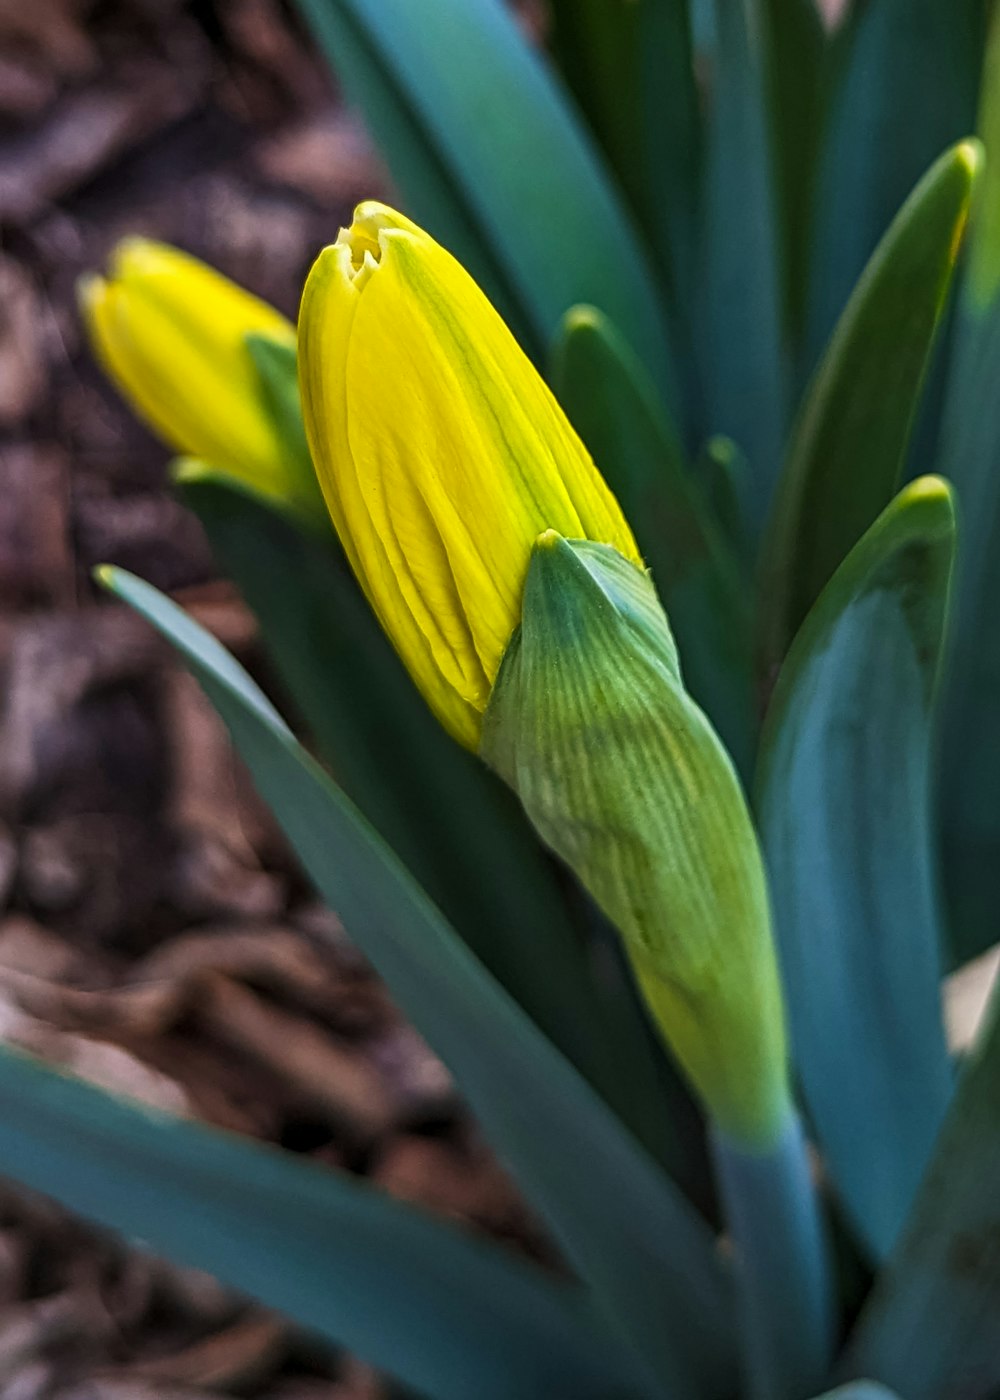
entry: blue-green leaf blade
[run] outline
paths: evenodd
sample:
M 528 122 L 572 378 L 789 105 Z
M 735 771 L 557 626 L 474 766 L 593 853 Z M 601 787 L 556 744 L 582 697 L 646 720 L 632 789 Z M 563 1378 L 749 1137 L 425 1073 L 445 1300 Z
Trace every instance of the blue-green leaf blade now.
M 914 190 L 871 259 L 846 308 L 805 399 L 789 449 L 762 553 L 762 667 L 766 678 L 780 662 L 795 631 L 843 559 L 898 489 L 919 399 L 966 225 L 975 178 L 982 159 L 977 144 L 965 141 L 937 161 Z
M 728 1289 L 706 1227 L 579 1076 L 486 972 L 363 819 L 295 740 L 265 697 L 230 655 L 163 595 L 122 570 L 106 569 L 101 580 L 166 635 L 181 653 L 221 715 L 259 788 L 320 892 L 337 912 L 411 1020 L 447 1062 L 486 1131 L 552 1229 L 613 1327 L 633 1345 L 648 1374 L 669 1388 L 684 1389 L 695 1373 L 712 1395 L 731 1383 L 732 1362 Z
M 944 623 L 954 543 L 953 505 L 946 485 L 939 478 L 922 478 L 903 491 L 848 556 L 805 621 L 782 668 L 762 736 L 756 803 L 772 893 L 790 1020 L 793 1061 L 831 1180 L 868 1251 L 878 1259 L 891 1247 L 912 1199 L 949 1101 L 951 1078 L 940 1007 L 940 955 L 930 798 L 932 698 Z
M 853 7 L 838 46 L 829 114 L 821 147 L 814 232 L 809 364 L 815 363 L 866 264 L 903 201 L 930 164 L 973 129 L 987 6 L 978 0 L 860 0 Z
M 529 328 L 537 348 L 547 345 L 564 310 L 581 300 L 599 305 L 621 326 L 665 393 L 672 373 L 655 280 L 648 258 L 594 146 L 540 57 L 531 51 L 505 6 L 490 0 L 306 0 L 298 1 L 349 94 L 370 121 L 410 212 L 478 276 L 488 262 L 502 280 L 500 305 L 515 308 L 517 325 Z M 369 59 L 365 66 L 351 65 L 360 43 Z M 343 45 L 348 29 L 355 39 L 354 50 Z M 391 125 L 383 115 L 387 104 L 394 114 Z
M 991 1400 L 1000 1386 L 1000 1261 L 997 1207 L 1000 1177 L 1000 1025 L 995 997 L 990 1020 L 962 1075 L 954 1101 L 906 1230 L 861 1316 L 848 1356 L 848 1374 L 875 1377 L 896 1389 L 909 1400 L 938 1400 L 944 1396 L 961 1396 L 965 1400 Z
M 119 1099 L 5 1047 L 0 1050 L 0 1150 L 4 1174 L 111 1228 L 140 1239 L 172 1260 L 205 1269 L 337 1345 L 344 1345 L 436 1400 L 523 1395 L 542 1400 L 629 1393 L 629 1360 L 616 1350 L 576 1287 L 551 1278 L 504 1249 L 392 1199 L 343 1174 L 325 1171 L 287 1154 Z
M 961 545 L 957 564 L 955 621 L 948 665 L 941 795 L 944 808 L 945 878 L 950 912 L 953 959 L 959 963 L 975 956 L 998 939 L 996 913 L 1000 896 L 1000 649 L 997 643 L 996 603 L 1000 586 L 1000 330 L 1000 10 L 996 10 L 984 66 L 979 131 L 986 148 L 986 165 L 973 212 L 968 262 L 955 321 L 937 466 L 955 484 L 958 499 Z
M 691 30 L 687 0 L 637 0 L 624 7 L 619 0 L 554 0 L 552 46 L 559 65 L 612 167 L 666 275 L 676 312 L 689 307 L 701 158 L 701 117 L 695 79 Z
M 780 261 L 781 240 L 772 129 L 764 0 L 716 0 L 712 114 L 707 137 L 702 239 L 704 307 L 699 328 L 701 374 L 707 414 L 703 435 L 724 434 L 739 443 L 751 464 L 741 508 L 753 536 L 759 535 L 781 464 L 788 406 L 787 357 L 784 335 L 784 297 Z

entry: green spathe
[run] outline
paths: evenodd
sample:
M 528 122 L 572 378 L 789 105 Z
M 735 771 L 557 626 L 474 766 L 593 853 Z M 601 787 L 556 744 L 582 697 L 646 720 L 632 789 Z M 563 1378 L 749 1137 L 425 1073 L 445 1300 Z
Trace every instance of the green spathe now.
M 517 792 L 530 819 L 545 841 L 565 860 L 621 931 L 636 976 L 657 1025 L 719 1126 L 740 1142 L 764 1149 L 777 1138 L 790 1110 L 783 1012 L 763 867 L 754 831 L 733 765 L 708 721 L 683 688 L 676 647 L 649 576 L 606 545 L 565 539 L 550 530 L 536 544 L 526 582 L 521 625 L 507 650 L 485 716 L 480 754 Z

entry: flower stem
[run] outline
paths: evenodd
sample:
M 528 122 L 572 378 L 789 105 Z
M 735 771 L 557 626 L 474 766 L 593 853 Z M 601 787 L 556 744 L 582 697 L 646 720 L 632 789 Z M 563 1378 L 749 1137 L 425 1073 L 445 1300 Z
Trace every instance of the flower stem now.
M 755 1149 L 714 1130 L 713 1147 L 721 1193 L 737 1261 L 744 1360 L 751 1400 L 803 1400 L 820 1392 L 829 1376 L 834 1337 L 834 1311 L 829 1254 L 800 1120 L 792 1110 L 775 1144 Z

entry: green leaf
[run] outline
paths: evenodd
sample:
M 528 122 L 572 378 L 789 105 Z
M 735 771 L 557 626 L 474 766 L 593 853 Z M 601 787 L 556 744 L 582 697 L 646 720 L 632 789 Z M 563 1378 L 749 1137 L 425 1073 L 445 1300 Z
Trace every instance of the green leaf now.
M 100 578 L 174 642 L 224 720 L 265 801 L 271 806 L 311 878 L 385 981 L 403 1011 L 447 1062 L 483 1126 L 550 1227 L 615 1330 L 632 1344 L 647 1374 L 669 1391 L 686 1392 L 694 1375 L 713 1396 L 732 1385 L 729 1295 L 706 1227 L 602 1103 L 475 958 L 352 805 L 294 739 L 261 692 L 225 650 L 156 590 L 120 570 L 105 569 Z
M 700 161 L 701 125 L 687 0 L 636 0 L 624 6 L 620 0 L 554 0 L 552 44 L 557 60 L 665 270 L 674 300 L 683 304 L 690 295 Z
M 296 346 L 254 332 L 243 339 L 258 374 L 266 408 L 278 429 L 287 452 L 300 469 L 303 478 L 309 482 L 311 491 L 318 496 L 323 518 L 329 519 L 317 481 L 306 438 L 298 382 Z
M 843 559 L 898 489 L 918 403 L 967 221 L 973 186 L 981 155 L 977 144 L 965 142 L 946 154 L 927 173 L 892 224 L 854 292 L 805 399 L 791 443 L 762 553 L 761 659 L 765 683 L 779 664 L 795 631 Z
M 764 0 L 716 0 L 712 115 L 709 128 L 702 241 L 705 306 L 702 321 L 701 370 L 708 417 L 707 434 L 723 433 L 738 442 L 746 453 L 751 467 L 742 504 L 744 516 L 755 538 L 762 527 L 781 461 L 785 434 L 788 392 L 782 322 L 784 305 L 775 170 L 769 107 L 770 97 Z
M 616 1350 L 578 1288 L 554 1279 L 502 1248 L 390 1198 L 343 1174 L 324 1171 L 301 1159 L 115 1097 L 4 1047 L 0 1052 L 0 1147 L 3 1174 L 186 1265 L 202 1268 L 337 1345 L 347 1347 L 427 1395 L 437 1397 L 566 1397 L 636 1394 L 627 1357 Z
M 352 101 L 360 105 L 412 214 L 478 277 L 519 329 L 528 328 L 536 348 L 547 345 L 564 310 L 580 301 L 594 302 L 623 327 L 663 393 L 670 391 L 671 368 L 655 281 L 645 253 L 594 148 L 541 59 L 528 48 L 506 7 L 492 0 L 326 0 L 298 0 Z
M 1000 1386 L 1000 1253 L 998 1242 L 997 1200 L 1000 1169 L 1000 1030 L 994 998 L 992 1021 L 967 1065 L 906 1231 L 863 1312 L 848 1354 L 847 1374 L 870 1376 L 898 1389 L 909 1400 L 938 1400 L 944 1396 L 961 1396 L 965 1400 L 991 1400 Z
M 679 1136 L 660 1058 L 630 984 L 612 965 L 598 968 L 581 953 L 587 937 L 570 915 L 558 877 L 512 796 L 481 762 L 450 740 L 419 695 L 350 575 L 331 530 L 322 538 L 296 528 L 232 481 L 190 460 L 176 478 L 182 499 L 196 512 L 226 573 L 236 581 L 260 623 L 266 646 L 315 743 L 342 787 L 479 957 L 560 1050 L 572 1061 L 680 1183 L 693 1187 L 706 1159 Z
M 996 11 L 984 68 L 979 129 L 987 150 L 986 168 L 974 204 L 968 266 L 956 317 L 938 460 L 939 469 L 956 484 L 959 505 L 961 541 L 956 580 L 956 612 L 947 677 L 945 737 L 941 792 L 944 809 L 945 879 L 951 916 L 952 952 L 957 963 L 972 958 L 996 941 L 1000 878 L 1000 651 L 996 637 L 996 601 L 1000 593 L 1000 322 L 1000 11 Z
M 808 361 L 815 364 L 859 276 L 899 207 L 925 170 L 944 150 L 973 130 L 986 7 L 983 0 L 858 0 L 842 34 L 829 113 L 819 162 Z
M 929 787 L 933 685 L 944 623 L 954 543 L 953 505 L 946 484 L 937 478 L 921 478 L 902 492 L 847 557 L 804 622 L 781 672 L 762 736 L 757 809 L 771 885 L 791 1026 L 793 1060 L 831 1179 L 868 1251 L 880 1258 L 891 1245 L 905 1217 L 950 1098 L 951 1078 L 940 1009 L 940 958 Z
M 785 265 L 785 309 L 789 332 L 797 336 L 804 316 L 807 289 L 809 240 L 818 146 L 824 105 L 826 40 L 817 0 L 766 0 L 765 23 L 769 41 L 767 70 L 769 82 L 776 184 L 781 220 L 782 252 Z
M 554 390 L 632 523 L 641 550 L 666 608 L 681 657 L 686 686 L 711 717 L 738 766 L 746 771 L 752 750 L 750 593 L 697 484 L 689 476 L 676 432 L 664 414 L 642 367 L 606 319 L 592 308 L 580 307 L 568 313 L 555 348 L 552 377 Z
M 714 435 L 703 444 L 698 455 L 695 476 L 712 516 L 716 520 L 733 556 L 748 579 L 755 568 L 755 552 L 745 530 L 739 503 L 747 486 L 749 465 L 738 445 L 723 435 Z

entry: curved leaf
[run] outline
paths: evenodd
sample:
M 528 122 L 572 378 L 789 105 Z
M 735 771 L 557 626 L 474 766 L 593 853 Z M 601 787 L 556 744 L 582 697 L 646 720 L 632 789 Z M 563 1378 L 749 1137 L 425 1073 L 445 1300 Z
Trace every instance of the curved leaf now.
M 404 1011 L 449 1065 L 487 1133 L 510 1165 L 620 1336 L 631 1342 L 652 1385 L 685 1392 L 696 1375 L 712 1395 L 731 1381 L 732 1348 L 728 1291 L 706 1227 L 587 1085 L 487 973 L 352 805 L 301 747 L 249 677 L 220 645 L 156 590 L 120 570 L 105 569 L 100 579 L 166 635 L 181 653 L 226 723 L 263 797 L 268 802 L 320 893 L 335 908 Z
M 944 1396 L 961 1396 L 965 1400 L 992 1400 L 1000 1387 L 1000 1268 L 997 1209 L 1000 1182 L 1000 1024 L 994 996 L 991 1021 L 967 1065 L 906 1231 L 864 1310 L 848 1354 L 848 1373 L 881 1379 L 911 1400 L 938 1400 Z
M 546 346 L 564 310 L 585 300 L 600 306 L 620 325 L 664 392 L 669 391 L 671 370 L 654 278 L 645 253 L 591 142 L 539 57 L 529 49 L 504 5 L 492 0 L 324 0 L 298 0 L 349 95 L 364 111 L 413 216 L 485 282 L 505 310 L 514 309 L 515 328 L 529 327 L 536 348 Z
M 207 1270 L 334 1343 L 346 1346 L 429 1396 L 466 1400 L 470 1397 L 534 1396 L 538 1400 L 632 1394 L 629 1359 L 616 1351 L 577 1287 L 562 1283 L 489 1242 L 387 1197 L 340 1173 L 321 1170 L 302 1159 L 117 1098 L 4 1047 L 0 1051 L 0 1150 L 3 1173 L 110 1228 L 138 1238 L 175 1261 Z
M 776 495 L 775 506 L 762 553 L 762 658 L 765 680 L 781 660 L 794 633 L 837 567 L 898 489 L 914 417 L 966 224 L 980 153 L 976 145 L 964 142 L 937 161 L 913 192 L 879 246 L 851 298 L 805 400 Z
M 996 9 L 984 66 L 979 130 L 988 154 L 973 213 L 968 265 L 955 323 L 937 466 L 955 484 L 958 496 L 961 542 L 957 567 L 955 622 L 948 671 L 944 754 L 941 766 L 945 853 L 944 872 L 950 912 L 953 958 L 959 963 L 979 954 L 997 940 L 997 909 L 1000 904 L 1000 649 L 996 625 L 996 603 L 1000 584 L 1000 337 L 1000 9 Z
M 674 299 L 684 306 L 690 295 L 701 150 L 701 125 L 687 0 L 638 0 L 624 7 L 619 0 L 554 0 L 552 45 L 557 60 L 666 271 Z
M 926 169 L 947 148 L 973 129 L 987 5 L 975 0 L 857 0 L 841 37 L 828 119 L 820 152 L 813 252 L 809 363 L 815 363 L 867 262 L 903 201 Z
M 954 542 L 953 506 L 946 485 L 938 478 L 923 478 L 905 489 L 866 534 L 831 580 L 797 636 L 779 678 L 762 737 L 757 809 L 771 886 L 791 1024 L 793 1059 L 830 1176 L 867 1248 L 878 1258 L 892 1245 L 915 1191 L 949 1100 L 952 1083 L 941 1014 L 939 951 L 929 793 L 932 693 L 944 622 Z

